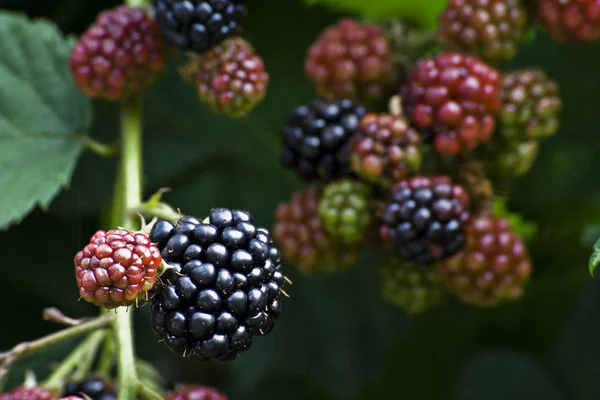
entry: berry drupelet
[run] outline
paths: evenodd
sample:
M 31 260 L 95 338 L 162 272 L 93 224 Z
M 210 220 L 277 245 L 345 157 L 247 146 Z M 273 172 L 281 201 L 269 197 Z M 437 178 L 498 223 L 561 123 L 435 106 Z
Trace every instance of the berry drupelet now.
M 507 220 L 486 215 L 480 215 L 470 222 L 466 230 L 466 244 L 463 251 L 454 257 L 441 263 L 437 268 L 438 273 L 448 288 L 462 301 L 469 304 L 482 307 L 488 307 L 495 306 L 505 300 L 515 300 L 521 297 L 531 273 L 531 264 L 526 246 L 518 235 L 514 233 Z
M 397 183 L 392 188 L 389 194 L 389 199 L 383 211 L 380 235 L 384 242 L 388 243 L 395 253 L 403 259 L 421 264 L 430 264 L 454 255 L 460 251 L 464 244 L 464 228 L 469 216 L 469 197 L 465 189 L 461 186 L 452 184 L 448 177 L 426 177 L 418 176 Z
M 421 140 L 418 132 L 412 128 L 404 117 L 385 114 L 369 114 L 361 119 L 359 127 L 351 142 L 351 168 L 360 177 L 370 182 L 376 183 L 382 186 L 388 186 L 397 181 L 408 177 L 420 168 L 422 159 L 420 149 Z
M 185 387 L 169 394 L 165 398 L 165 400 L 227 400 L 226 396 L 218 390 L 212 387 L 198 386 L 192 386 L 188 387 Z
M 230 37 L 238 35 L 241 31 L 240 23 L 246 12 L 246 6 L 247 0 L 153 0 L 157 20 L 160 26 L 165 39 L 171 44 L 182 50 L 189 50 L 196 53 L 202 53 Z
M 501 76 L 499 72 L 473 56 L 450 52 L 443 52 L 434 57 L 420 60 L 411 72 L 406 83 L 401 90 L 401 96 L 408 116 L 414 126 L 424 134 L 427 140 L 433 139 L 436 150 L 443 154 L 451 155 L 472 150 L 481 143 L 491 139 L 495 126 L 494 116 L 500 110 L 501 84 Z
M 43 388 L 39 387 L 35 387 L 29 388 L 21 386 L 14 389 L 8 392 L 0 394 L 0 400 L 55 400 L 51 393 L 47 390 Z
M 600 0 L 537 0 L 537 11 L 538 19 L 542 22 L 546 29 L 547 34 L 554 40 L 558 42 L 567 42 L 571 41 L 590 42 L 600 39 Z
M 163 275 L 150 296 L 152 307 L 152 326 L 155 333 L 175 353 L 196 361 L 230 361 L 250 347 L 254 336 L 264 335 L 271 331 L 281 310 L 280 294 L 285 280 L 282 270 L 278 248 L 274 246 L 268 231 L 255 225 L 250 214 L 246 211 L 217 208 L 212 210 L 206 223 L 192 216 L 182 217 L 175 225 L 162 219 L 153 226 L 150 237 L 161 250 L 164 258 L 170 267 Z
M 262 58 L 256 54 L 251 44 L 241 38 L 232 38 L 224 41 L 205 53 L 201 56 L 193 57 L 190 61 L 182 70 L 182 75 L 198 89 L 201 100 L 214 112 L 225 114 L 233 118 L 245 117 L 265 97 L 269 79 Z
M 382 99 L 396 83 L 398 79 L 392 57 L 391 47 L 381 28 L 374 24 L 363 24 L 351 19 L 343 19 L 336 24 L 327 28 L 316 40 L 309 49 L 305 64 L 305 71 L 309 78 L 315 83 L 317 92 L 322 97 L 331 99 L 338 98 L 346 98 L 360 102 L 373 102 Z
M 435 270 L 419 265 L 401 260 L 397 258 L 391 258 L 382 264 L 380 271 L 380 282 L 383 295 L 386 300 L 400 308 L 409 314 L 420 314 L 439 304 L 445 296 L 445 289 Z
M 101 230 L 95 233 L 83 250 L 77 253 L 74 259 L 76 279 L 81 297 L 87 301 L 106 308 L 115 308 L 121 306 L 128 306 L 145 297 L 146 293 L 155 285 L 157 270 L 162 261 L 159 249 L 151 243 L 149 238 L 145 234 L 133 232 L 123 229 L 107 231 Z
M 145 10 L 123 6 L 100 13 L 96 20 L 79 39 L 72 51 L 70 59 L 70 66 L 74 79 L 81 91 L 89 97 L 115 101 L 123 99 L 151 85 L 165 66 L 165 58 L 163 42 L 158 25 L 150 18 Z
M 297 266 L 301 273 L 308 274 L 317 272 L 334 271 L 350 266 L 356 259 L 356 253 L 353 248 L 340 245 L 337 241 L 328 234 L 322 221 L 319 216 L 319 205 L 322 195 L 322 190 L 313 186 L 305 191 L 293 193 L 289 201 L 278 205 L 275 212 L 275 224 L 273 228 L 273 235 L 276 243 L 280 246 L 284 258 Z
M 102 379 L 91 376 L 80 382 L 69 383 L 64 387 L 63 396 L 73 396 L 79 398 L 83 398 L 83 394 L 92 400 L 117 400 L 116 392 L 109 383 Z
M 520 42 L 524 37 L 528 21 L 527 12 L 521 0 L 449 0 L 445 8 L 440 15 L 439 20 L 438 38 L 443 47 L 447 50 L 458 51 L 475 54 L 488 61 L 503 61 L 508 60 L 515 56 Z
M 319 205 L 319 216 L 328 234 L 332 237 L 344 243 L 357 243 L 363 240 L 370 230 L 374 212 L 373 201 L 373 194 L 371 188 L 365 183 L 347 178 L 337 181 L 328 184 L 324 189 Z
M 350 175 L 349 158 L 350 152 L 349 141 L 358 128 L 360 119 L 367 113 L 363 107 L 357 106 L 348 100 L 340 100 L 330 101 L 318 99 L 309 104 L 298 107 L 291 113 L 281 131 L 281 135 L 283 143 L 282 158 L 283 165 L 295 171 L 302 178 L 306 180 L 318 180 L 327 182 L 339 178 Z

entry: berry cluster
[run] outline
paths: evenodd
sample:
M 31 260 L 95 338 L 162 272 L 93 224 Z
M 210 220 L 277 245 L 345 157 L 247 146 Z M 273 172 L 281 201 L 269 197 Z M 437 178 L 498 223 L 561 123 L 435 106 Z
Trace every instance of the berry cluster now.
M 79 39 L 72 51 L 70 61 L 71 70 L 76 83 L 83 93 L 92 98 L 99 98 L 111 101 L 122 101 L 149 87 L 157 78 L 164 68 L 169 45 L 190 53 L 190 60 L 182 69 L 184 78 L 197 89 L 201 100 L 214 112 L 222 113 L 234 118 L 247 115 L 265 96 L 269 77 L 262 59 L 250 44 L 240 36 L 242 19 L 247 13 L 246 0 L 152 0 L 153 9 L 150 14 L 143 8 L 121 6 L 102 12 L 97 19 Z
M 274 239 L 281 247 L 283 258 L 297 265 L 303 273 L 334 271 L 352 264 L 362 247 L 374 247 L 388 254 L 382 270 L 382 289 L 387 299 L 412 313 L 424 311 L 443 297 L 443 288 L 465 303 L 480 306 L 496 305 L 503 300 L 514 300 L 522 296 L 532 268 L 524 242 L 511 212 L 493 205 L 503 201 L 493 193 L 531 169 L 541 142 L 557 133 L 562 105 L 557 84 L 538 67 L 505 72 L 490 64 L 514 58 L 522 41 L 536 22 L 546 24 L 550 36 L 558 40 L 590 40 L 600 33 L 600 3 L 596 0 L 538 0 L 537 8 L 525 0 L 448 0 L 439 16 L 439 26 L 433 38 L 441 48 L 436 51 L 417 40 L 411 45 L 398 46 L 398 33 L 407 32 L 393 24 L 364 23 L 346 18 L 323 30 L 306 53 L 305 71 L 315 88 L 318 98 L 291 111 L 281 130 L 282 164 L 313 186 L 293 194 L 288 202 L 280 204 L 275 213 Z M 381 107 L 381 100 L 388 100 L 388 107 Z M 402 73 L 408 62 L 409 73 Z

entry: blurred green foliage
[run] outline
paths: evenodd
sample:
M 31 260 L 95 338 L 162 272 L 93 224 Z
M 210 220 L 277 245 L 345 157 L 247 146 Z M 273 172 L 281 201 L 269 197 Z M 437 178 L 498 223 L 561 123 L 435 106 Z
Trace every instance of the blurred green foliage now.
M 272 335 L 257 339 L 252 349 L 230 366 L 192 364 L 174 357 L 151 334 L 146 308 L 136 312 L 136 337 L 139 354 L 156 366 L 167 379 L 220 385 L 233 400 L 308 399 L 498 399 L 598 399 L 600 364 L 600 283 L 590 278 L 586 266 L 591 246 L 581 243 L 582 228 L 600 218 L 600 165 L 598 161 L 600 108 L 600 45 L 556 45 L 539 33 L 505 69 L 538 65 L 559 82 L 564 101 L 563 123 L 559 134 L 543 144 L 538 161 L 531 172 L 514 185 L 508 207 L 539 227 L 530 245 L 536 270 L 524 300 L 491 310 L 479 310 L 453 304 L 412 320 L 382 300 L 376 282 L 377 255 L 364 254 L 359 266 L 336 275 L 299 277 L 291 266 L 286 270 L 294 282 L 285 310 Z M 249 117 L 238 122 L 209 114 L 200 104 L 193 90 L 180 81 L 176 72 L 176 59 L 160 82 L 145 97 L 145 192 L 148 196 L 163 186 L 173 188 L 164 199 L 187 213 L 202 215 L 215 205 L 250 208 L 258 220 L 270 226 L 274 207 L 303 185 L 290 173 L 278 167 L 278 129 L 290 109 L 315 95 L 303 72 L 304 53 L 315 36 L 338 17 L 322 8 L 310 8 L 301 0 L 253 0 L 245 33 L 265 59 L 271 75 L 271 86 L 265 102 Z M 110 198 L 116 161 L 84 152 L 69 190 L 64 191 L 46 213 L 36 211 L 18 226 L 0 234 L 3 280 L 0 349 L 50 332 L 57 328 L 41 320 L 42 308 L 55 305 L 70 316 L 94 315 L 96 308 L 78 301 L 71 259 L 98 226 Z M 85 2 L 77 0 L 46 1 L 0 1 L 0 6 L 55 20 L 66 33 L 80 33 L 101 9 L 117 3 L 104 0 Z M 93 137 L 109 141 L 117 136 L 118 106 L 97 102 Z M 65 347 L 36 360 L 37 370 L 44 373 L 44 363 L 65 353 Z M 23 369 L 14 372 L 12 382 L 17 382 Z M 393 2 L 420 6 L 429 2 Z

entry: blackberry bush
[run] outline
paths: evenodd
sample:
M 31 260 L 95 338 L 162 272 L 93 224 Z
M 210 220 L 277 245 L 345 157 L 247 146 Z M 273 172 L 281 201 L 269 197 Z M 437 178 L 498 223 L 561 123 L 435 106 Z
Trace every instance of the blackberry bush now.
M 206 223 L 190 216 L 183 217 L 174 225 L 164 220 L 156 224 L 150 234 L 150 239 L 158 245 L 170 269 L 162 276 L 160 284 L 155 287 L 150 298 L 152 305 L 152 327 L 155 333 L 174 353 L 196 361 L 231 361 L 239 354 L 249 349 L 254 337 L 269 334 L 281 310 L 281 295 L 285 280 L 280 262 L 279 250 L 275 247 L 268 231 L 255 225 L 252 216 L 246 211 L 217 208 L 212 210 Z
M 338 100 L 330 101 L 318 99 L 306 105 L 295 108 L 289 115 L 286 122 L 280 131 L 283 143 L 282 158 L 283 165 L 291 169 L 300 177 L 306 180 L 318 180 L 327 182 L 335 179 L 350 175 L 350 141 L 359 126 L 359 121 L 366 113 L 364 108 L 356 105 L 348 100 Z

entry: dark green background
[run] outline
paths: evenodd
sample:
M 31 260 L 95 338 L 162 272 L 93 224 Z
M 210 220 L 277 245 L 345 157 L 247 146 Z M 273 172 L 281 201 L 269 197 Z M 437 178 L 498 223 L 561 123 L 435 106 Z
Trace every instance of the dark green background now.
M 484 311 L 451 304 L 423 317 L 410 319 L 381 299 L 376 284 L 377 255 L 365 255 L 358 267 L 339 274 L 306 278 L 298 276 L 291 265 L 285 271 L 294 281 L 285 310 L 272 335 L 256 340 L 251 350 L 229 366 L 199 366 L 179 360 L 152 337 L 145 308 L 136 312 L 136 336 L 139 354 L 154 363 L 168 379 L 219 385 L 233 399 L 511 399 L 552 399 L 577 400 L 600 399 L 600 282 L 590 279 L 586 266 L 590 246 L 580 239 L 584 226 L 600 221 L 600 128 L 600 45 L 557 46 L 539 33 L 534 41 L 524 46 L 513 67 L 539 65 L 560 83 L 564 100 L 563 124 L 558 136 L 547 141 L 532 172 L 516 184 L 509 206 L 540 225 L 539 233 L 531 243 L 535 272 L 523 301 Z M 244 207 L 251 210 L 258 221 L 270 226 L 274 207 L 302 185 L 292 174 L 278 167 L 278 129 L 288 110 L 312 97 L 313 89 L 302 73 L 305 50 L 321 29 L 338 17 L 316 8 L 308 9 L 297 0 L 252 0 L 245 34 L 264 57 L 272 78 L 267 99 L 248 119 L 235 122 L 206 113 L 192 89 L 180 82 L 174 68 L 145 96 L 145 194 L 166 186 L 173 188 L 166 200 L 190 214 L 205 215 L 212 206 Z M 2 289 L 0 323 L 0 349 L 52 332 L 56 327 L 41 320 L 42 308 L 56 306 L 71 316 L 94 315 L 96 309 L 79 301 L 73 276 L 72 257 L 100 224 L 100 217 L 110 198 L 115 161 L 87 153 L 81 159 L 71 187 L 56 200 L 49 213 L 35 212 L 20 225 L 0 234 Z M 69 0 L 57 1 L 0 1 L 0 7 L 54 19 L 65 32 L 81 33 L 99 11 L 117 2 Z M 109 140 L 117 135 L 118 107 L 101 102 L 97 107 L 94 137 Z M 44 357 L 57 360 L 69 350 L 63 347 Z M 16 383 L 22 370 L 15 370 L 12 381 Z

